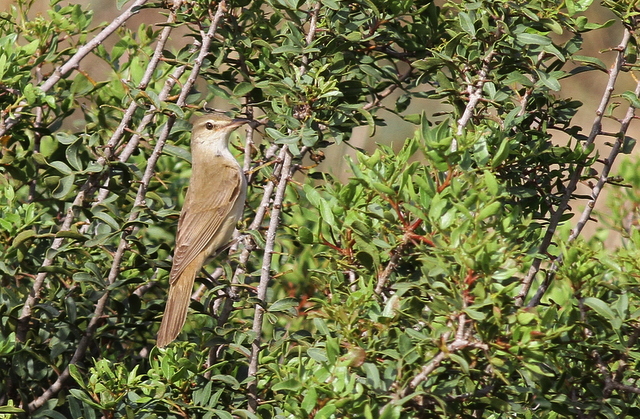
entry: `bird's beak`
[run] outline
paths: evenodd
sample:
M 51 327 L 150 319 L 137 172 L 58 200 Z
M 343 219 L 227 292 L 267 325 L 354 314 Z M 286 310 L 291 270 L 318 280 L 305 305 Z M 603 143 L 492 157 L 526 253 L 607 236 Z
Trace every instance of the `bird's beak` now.
M 246 123 L 249 123 L 251 120 L 243 118 L 236 118 L 232 120 L 230 126 L 228 127 L 238 127 Z

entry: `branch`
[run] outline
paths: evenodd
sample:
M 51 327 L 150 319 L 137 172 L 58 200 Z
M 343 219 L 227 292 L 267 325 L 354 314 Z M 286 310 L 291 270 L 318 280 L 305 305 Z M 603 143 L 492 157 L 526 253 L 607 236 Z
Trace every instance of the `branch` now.
M 630 31 L 625 28 L 622 41 L 616 49 L 618 51 L 615 62 L 609 73 L 609 79 L 600 103 L 596 111 L 596 117 L 593 123 L 590 134 L 582 148 L 587 149 L 601 132 L 602 120 L 613 92 L 617 78 L 624 64 L 624 52 L 632 36 Z M 585 165 L 583 164 L 578 164 L 573 173 L 566 188 L 565 193 L 555 212 L 551 216 L 548 227 L 538 250 L 538 254 L 546 254 L 564 212 L 568 207 L 570 201 L 580 179 Z M 522 289 L 516 297 L 515 302 L 516 307 L 522 306 L 532 284 L 534 278 L 541 266 L 542 259 L 538 256 L 533 262 L 527 274 L 522 282 Z
M 131 17 L 137 13 L 141 6 L 145 4 L 148 0 L 137 0 L 119 16 L 115 19 L 96 36 L 90 41 L 84 45 L 63 65 L 55 69 L 53 73 L 46 82 L 39 86 L 42 91 L 46 93 L 63 77 L 73 70 L 79 67 L 80 61 L 94 49 L 100 45 L 110 35 L 127 21 Z M 0 137 L 4 136 L 18 121 L 21 116 L 22 108 L 28 103 L 22 102 L 16 111 L 14 116 L 8 118 L 0 123 Z M 4 111 L 2 116 L 4 119 Z
M 591 197 L 584 209 L 577 224 L 572 230 L 567 242 L 569 244 L 573 242 L 579 235 L 590 218 L 597 201 L 604 186 L 608 182 L 609 174 L 614 163 L 620 152 L 625 140 L 626 133 L 632 120 L 635 118 L 635 112 L 636 108 L 630 105 L 623 120 L 621 122 L 620 130 L 616 136 L 617 138 L 606 160 L 601 174 L 596 184 L 592 189 Z M 561 253 L 552 264 L 547 273 L 545 279 L 536 292 L 534 296 L 528 304 L 531 307 L 538 305 L 550 285 L 555 277 L 557 272 L 562 265 L 564 260 L 563 256 Z M 635 93 L 636 96 L 640 95 L 640 81 L 638 81 L 636 86 Z
M 162 31 L 158 39 L 154 53 L 137 88 L 144 91 L 148 86 L 158 65 L 173 27 L 172 23 L 176 22 L 176 12 L 172 9 L 167 20 L 167 24 Z M 125 132 L 125 130 L 129 125 L 135 111 L 138 107 L 138 103 L 134 100 L 132 100 L 123 117 L 119 125 L 111 137 L 106 146 L 106 152 L 103 158 L 103 162 L 97 161 L 101 164 L 111 158 L 114 150 Z M 177 79 L 184 72 L 185 66 L 177 68 L 182 69 L 177 78 L 175 74 L 168 78 L 162 91 L 159 96 L 160 101 L 166 100 L 170 91 Z M 142 132 L 144 128 L 138 127 L 137 132 Z
M 98 321 L 103 315 L 110 292 L 106 291 L 96 305 L 93 316 L 70 362 L 54 383 L 39 397 L 30 403 L 28 407 L 31 412 L 39 408 L 58 392 L 69 377 L 69 365 L 78 363 L 84 356 L 89 343 L 92 339 Z M 132 211 L 129 217 L 130 222 L 138 218 L 141 208 L 144 204 L 147 189 L 151 180 L 155 173 L 155 167 L 176 117 L 171 115 L 158 138 L 153 152 L 150 157 L 138 190 Z M 185 100 L 197 78 L 204 58 L 208 52 L 211 41 L 217 29 L 221 17 L 226 9 L 226 2 L 223 0 L 218 4 L 218 8 L 208 32 L 204 35 L 198 56 L 187 81 L 182 87 L 182 90 L 177 102 L 177 106 L 185 106 Z M 122 260 L 128 245 L 126 238 L 132 231 L 123 234 L 114 257 L 107 281 L 109 285 L 114 283 L 119 273 Z
M 486 81 L 489 70 L 489 66 L 493 57 L 497 53 L 493 49 L 483 60 L 483 64 L 478 74 L 478 80 L 475 84 L 475 88 L 470 82 L 466 88 L 469 95 L 469 100 L 461 117 L 457 122 L 457 131 L 456 135 L 459 137 L 464 133 L 464 129 L 471 118 L 474 110 L 478 103 L 482 98 L 482 93 L 484 85 Z M 457 150 L 457 142 L 455 138 L 452 142 L 451 148 L 452 152 Z
M 280 214 L 287 185 L 291 175 L 291 170 L 292 156 L 288 149 L 287 145 L 283 145 L 281 154 L 284 154 L 284 160 L 282 164 L 282 170 L 278 183 L 270 217 L 269 229 L 267 233 L 260 279 L 257 295 L 258 300 L 263 304 L 266 300 L 266 295 L 271 274 L 270 270 L 276 235 L 280 222 Z M 248 387 L 249 409 L 252 413 L 257 410 L 258 403 L 257 396 L 257 383 L 256 376 L 258 368 L 258 357 L 260 350 L 262 323 L 264 312 L 264 307 L 260 304 L 256 303 L 252 330 L 255 335 L 252 345 L 252 352 L 249 364 L 248 377 L 254 377 Z
M 152 120 L 155 115 L 156 108 L 152 106 L 148 113 L 146 113 L 136 128 L 135 133 L 129 140 L 123 150 L 118 154 L 114 153 L 110 151 L 108 155 L 101 157 L 97 162 L 101 164 L 105 164 L 108 156 L 118 157 L 118 161 L 125 163 L 138 148 L 141 134 Z M 111 150 L 115 149 L 119 141 L 130 121 L 137 106 L 133 100 L 123 118 L 123 120 L 110 139 L 107 145 L 107 150 Z M 158 96 L 160 101 L 166 101 L 172 89 L 178 80 L 186 70 L 186 66 L 181 66 L 176 68 L 170 77 L 168 77 L 162 90 Z M 106 178 L 96 200 L 92 206 L 95 207 L 104 201 L 110 192 L 108 188 L 109 178 Z M 85 232 L 89 227 L 89 225 L 84 225 L 80 232 Z
M 280 223 L 280 215 L 287 185 L 293 173 L 297 170 L 297 166 L 292 166 L 292 157 L 287 145 L 282 145 L 280 153 L 283 159 L 274 201 L 271 207 L 270 221 L 267 233 L 260 279 L 257 295 L 259 303 L 256 304 L 252 329 L 255 335 L 252 345 L 252 351 L 249 363 L 248 376 L 252 379 L 248 385 L 248 411 L 255 413 L 258 406 L 257 383 L 258 357 L 260 348 L 264 308 L 262 304 L 266 304 L 266 295 L 271 274 L 270 270 L 272 257 L 278 228 Z M 307 46 L 311 45 L 315 37 L 319 13 L 322 3 L 318 1 L 310 15 L 311 19 L 306 39 Z M 305 54 L 302 58 L 302 64 L 300 68 L 301 74 L 305 74 L 310 58 Z
M 32 290 L 23 307 L 18 323 L 16 337 L 18 341 L 22 342 L 26 341 L 26 336 L 34 305 L 39 301 L 42 286 L 49 273 L 41 271 L 37 276 Z M 76 208 L 81 207 L 84 201 L 97 187 L 100 180 L 100 173 L 91 175 L 80 189 L 80 191 L 67 211 L 61 226 L 59 232 L 69 231 L 77 214 Z M 132 117 L 137 106 L 136 102 L 132 101 L 120 124 L 107 144 L 105 151 L 105 155 L 98 158 L 97 163 L 103 165 L 109 160 L 113 149 L 123 134 Z M 139 85 L 139 89 L 145 89 L 151 79 L 170 33 L 172 27 L 165 27 L 159 39 L 153 56 Z M 64 242 L 65 238 L 60 237 L 53 240 L 51 250 L 58 250 Z M 170 89 L 175 84 L 175 80 L 170 79 L 166 82 L 171 84 L 163 89 L 164 97 L 168 96 Z M 104 188 L 94 206 L 103 201 L 108 194 L 108 190 Z M 45 259 L 42 266 L 47 267 L 52 265 L 55 257 Z M 167 21 L 170 23 L 175 21 L 175 12 L 171 12 Z M 81 228 L 81 233 L 86 232 L 90 225 L 86 224 Z M 127 157 L 132 153 L 136 149 L 132 149 Z
M 393 84 L 389 86 L 380 93 L 375 95 L 374 99 L 369 102 L 363 106 L 363 110 L 368 110 L 373 108 L 379 105 L 383 99 L 390 95 L 399 87 L 402 82 L 403 82 L 413 74 L 413 67 L 409 67 L 404 73 L 398 76 L 398 84 Z
M 413 378 L 407 387 L 403 390 L 403 397 L 407 396 L 421 383 L 426 380 L 429 375 L 447 358 L 449 353 L 454 353 L 468 347 L 476 348 L 484 350 L 488 350 L 488 346 L 484 343 L 471 338 L 472 327 L 468 327 L 466 323 L 466 317 L 463 312 L 458 315 L 458 325 L 455 338 L 451 343 L 447 344 L 445 349 L 437 353 L 428 364 L 423 367 L 420 373 Z M 447 341 L 450 331 L 443 335 L 443 340 Z

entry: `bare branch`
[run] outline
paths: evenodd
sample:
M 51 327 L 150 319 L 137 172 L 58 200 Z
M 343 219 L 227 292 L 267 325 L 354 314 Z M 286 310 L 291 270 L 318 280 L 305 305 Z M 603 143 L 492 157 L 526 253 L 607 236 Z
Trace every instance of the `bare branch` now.
M 496 53 L 494 49 L 483 59 L 483 63 L 482 67 L 478 73 L 478 79 L 475 84 L 475 86 L 469 82 L 467 89 L 469 96 L 469 100 L 461 117 L 457 122 L 457 137 L 461 136 L 464 132 L 464 129 L 471 118 L 474 110 L 477 105 L 482 98 L 482 91 L 487 78 L 491 61 Z M 457 151 L 457 141 L 454 139 L 451 146 L 452 151 Z
M 260 279 L 258 287 L 257 297 L 260 302 L 265 302 L 269 281 L 271 277 L 270 267 L 278 228 L 280 223 L 280 214 L 287 185 L 291 175 L 291 170 L 292 156 L 285 144 L 282 148 L 284 157 L 281 174 L 279 179 L 273 204 L 270 216 L 269 228 L 267 233 Z M 258 356 L 260 349 L 262 326 L 264 311 L 263 305 L 257 304 L 255 310 L 252 331 L 256 334 L 252 345 L 252 352 L 249 365 L 248 375 L 255 378 L 258 368 Z M 257 382 L 255 379 L 248 385 L 249 410 L 255 412 L 258 404 L 257 395 Z
M 258 406 L 257 383 L 258 358 L 260 347 L 264 308 L 261 304 L 266 303 L 266 293 L 271 275 L 270 268 L 277 232 L 280 222 L 280 214 L 287 185 L 297 166 L 292 166 L 292 156 L 287 146 L 283 144 L 280 154 L 282 161 L 282 165 L 274 200 L 271 209 L 269 227 L 267 233 L 261 272 L 261 276 L 258 288 L 257 297 L 260 303 L 256 304 L 252 329 L 255 334 L 249 365 L 248 376 L 254 378 L 248 385 L 248 408 L 250 412 L 255 412 Z M 307 45 L 311 45 L 316 34 L 318 17 L 322 2 L 317 2 L 311 14 L 311 23 L 306 39 Z M 303 75 L 306 71 L 309 57 L 305 54 L 300 71 Z
M 457 352 L 468 347 L 470 347 L 484 350 L 488 350 L 488 346 L 484 343 L 471 338 L 468 335 L 472 332 L 472 328 L 467 325 L 465 313 L 458 314 L 458 324 L 455 337 L 453 341 L 446 345 L 446 349 L 439 352 L 433 357 L 429 363 L 422 368 L 421 372 L 412 379 L 409 385 L 403 392 L 403 397 L 408 395 L 424 381 L 448 356 L 448 354 Z M 449 334 L 443 336 L 444 341 L 448 340 Z
M 572 230 L 566 243 L 572 243 L 579 235 L 590 218 L 597 201 L 604 186 L 608 182 L 609 174 L 614 163 L 620 152 L 625 140 L 626 133 L 632 120 L 635 118 L 635 108 L 630 104 L 623 120 L 622 119 L 620 129 L 616 137 L 616 141 L 611 149 L 596 185 L 592 188 L 591 197 L 587 203 L 576 225 Z M 532 307 L 539 304 L 544 294 L 552 282 L 559 268 L 562 266 L 564 259 L 561 253 L 552 264 L 546 274 L 545 279 L 536 292 L 534 296 L 528 304 L 528 306 Z M 640 94 L 640 81 L 638 81 L 635 91 L 636 96 Z
M 617 78 L 624 64 L 624 52 L 630 40 L 632 35 L 629 29 L 625 29 L 621 43 L 616 49 L 617 53 L 615 62 L 609 72 L 609 79 L 600 103 L 596 111 L 596 117 L 592 126 L 591 132 L 582 148 L 587 149 L 594 141 L 601 131 L 602 121 L 607 106 L 612 96 Z M 548 227 L 538 250 L 538 254 L 545 254 L 550 246 L 552 239 L 564 213 L 567 208 L 585 167 L 583 163 L 576 166 L 575 170 L 571 176 L 563 197 L 556 210 L 550 218 Z M 515 299 L 516 306 L 522 306 L 531 286 L 533 280 L 540 268 L 542 262 L 542 258 L 538 257 L 533 262 L 527 274 L 523 280 L 521 290 Z
M 152 58 L 148 64 L 141 80 L 137 87 L 141 90 L 145 90 L 152 79 L 153 75 L 157 68 L 164 49 L 173 27 L 169 24 L 176 22 L 176 11 L 171 11 L 167 20 L 167 24 L 162 31 L 158 39 Z M 104 157 L 104 161 L 109 160 L 113 154 L 113 151 L 123 136 L 132 119 L 134 112 L 138 107 L 137 101 L 132 100 L 123 117 L 119 125 L 111 137 L 106 146 L 106 152 Z M 173 77 L 168 78 L 164 88 L 159 97 L 160 100 L 164 101 L 175 83 L 177 79 L 174 73 Z M 180 76 L 184 71 L 184 65 L 177 68 L 181 69 Z M 137 132 L 142 132 L 143 128 L 138 127 Z M 102 164 L 99 158 L 98 163 Z
M 387 263 L 384 270 L 378 275 L 376 286 L 374 292 L 379 295 L 381 294 L 389 278 L 397 266 L 402 252 L 407 242 L 403 242 L 403 243 L 393 250 L 393 254 Z
M 110 294 L 106 291 L 96 305 L 93 316 L 70 362 L 54 383 L 39 397 L 29 404 L 29 410 L 34 411 L 40 407 L 60 390 L 69 376 L 69 365 L 75 364 L 84 357 L 85 352 L 94 334 L 98 319 L 102 317 Z M 140 208 L 144 205 L 147 188 L 155 172 L 155 166 L 161 154 L 176 117 L 172 115 L 168 119 L 163 130 L 158 138 L 153 152 L 150 157 L 138 190 L 132 211 L 129 217 L 129 221 L 134 221 L 139 216 Z M 208 52 L 211 41 L 217 29 L 218 24 L 226 8 L 226 3 L 222 0 L 218 5 L 218 9 L 209 29 L 203 39 L 198 56 L 187 81 L 182 87 L 182 91 L 176 103 L 180 106 L 184 106 L 185 100 L 197 78 L 204 58 Z M 128 246 L 126 236 L 132 232 L 128 231 L 123 234 L 114 257 L 107 279 L 108 284 L 115 282 L 120 270 L 120 266 L 125 252 Z

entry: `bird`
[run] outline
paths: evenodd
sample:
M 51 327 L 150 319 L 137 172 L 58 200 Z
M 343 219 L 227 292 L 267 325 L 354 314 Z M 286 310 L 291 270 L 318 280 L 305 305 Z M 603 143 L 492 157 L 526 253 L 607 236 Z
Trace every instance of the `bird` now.
M 229 137 L 232 131 L 250 121 L 242 118 L 233 119 L 221 114 L 210 113 L 199 117 L 194 121 L 191 140 L 192 172 L 183 207 L 179 217 L 173 261 L 169 279 L 170 284 L 166 306 L 157 337 L 157 346 L 161 348 L 174 341 L 184 326 L 195 279 L 198 273 L 209 258 L 225 248 L 232 236 L 237 223 L 242 216 L 246 197 L 247 184 L 243 171 L 229 149 Z

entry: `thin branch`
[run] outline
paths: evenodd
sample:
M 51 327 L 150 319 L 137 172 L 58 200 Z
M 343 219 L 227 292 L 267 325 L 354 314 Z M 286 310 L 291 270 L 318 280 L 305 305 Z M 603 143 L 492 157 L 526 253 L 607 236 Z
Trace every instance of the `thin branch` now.
M 632 120 L 635 118 L 635 112 L 636 108 L 630 105 L 623 120 L 621 122 L 621 126 L 617 135 L 617 139 L 613 146 L 605 163 L 597 183 L 592 189 L 591 196 L 584 209 L 576 225 L 572 230 L 567 242 L 569 244 L 573 242 L 579 235 L 589 220 L 597 201 L 604 186 L 608 182 L 609 174 L 614 163 L 620 152 L 625 140 L 626 133 Z M 561 253 L 552 264 L 546 274 L 545 279 L 538 289 L 528 304 L 531 308 L 539 304 L 544 294 L 553 281 L 559 268 L 562 266 L 564 259 Z M 635 91 L 636 96 L 640 94 L 640 81 L 638 81 Z
M 48 92 L 57 82 L 71 71 L 79 67 L 81 60 L 87 56 L 92 50 L 101 45 L 103 41 L 120 27 L 131 17 L 137 13 L 141 6 L 145 4 L 148 0 L 137 0 L 119 16 L 115 19 L 96 36 L 84 45 L 63 65 L 56 68 L 51 76 L 43 84 L 39 86 L 44 93 Z M 16 111 L 14 116 L 8 118 L 0 123 L 0 137 L 4 136 L 18 121 L 21 116 L 22 108 L 27 105 L 25 101 Z
M 33 308 L 40 298 L 41 289 L 48 274 L 47 272 L 40 272 L 37 276 L 31 292 L 24 305 L 19 320 L 16 337 L 21 342 L 25 341 Z M 100 174 L 93 174 L 88 178 L 66 213 L 59 231 L 69 231 L 77 214 L 76 208 L 80 207 L 96 188 L 100 179 Z M 132 101 L 120 124 L 107 144 L 105 151 L 105 155 L 98 158 L 97 163 L 103 165 L 109 160 L 113 149 L 129 123 L 137 106 L 135 101 Z M 160 37 L 153 56 L 139 85 L 139 89 L 145 89 L 151 79 L 170 33 L 171 28 L 166 26 Z M 64 242 L 65 238 L 60 237 L 53 240 L 51 250 L 57 250 Z M 169 79 L 161 95 L 166 97 L 176 80 Z M 95 205 L 105 199 L 108 193 L 108 189 L 103 189 Z M 53 265 L 54 257 L 45 259 L 42 266 L 47 267 Z M 175 21 L 175 12 L 172 12 L 167 21 L 170 23 Z M 86 224 L 81 228 L 81 233 L 85 232 L 90 225 Z M 135 150 L 131 150 L 128 156 Z
M 103 315 L 110 294 L 107 290 L 96 305 L 93 316 L 78 345 L 70 362 L 58 378 L 41 396 L 29 403 L 29 410 L 33 411 L 39 408 L 58 392 L 69 377 L 69 365 L 75 364 L 84 357 L 85 352 L 93 336 L 98 321 Z M 172 114 L 168 119 L 163 130 L 158 138 L 153 152 L 149 158 L 145 172 L 139 186 L 132 212 L 129 217 L 130 222 L 136 220 L 145 201 L 146 193 L 150 182 L 155 173 L 155 167 L 163 149 L 176 117 Z M 204 58 L 208 52 L 211 41 L 217 29 L 220 19 L 226 9 L 226 2 L 223 0 L 218 4 L 218 8 L 210 27 L 203 39 L 199 54 L 188 78 L 183 87 L 177 102 L 177 106 L 185 106 L 185 100 L 197 78 Z M 120 271 L 120 266 L 128 245 L 126 237 L 133 232 L 129 231 L 123 234 L 114 257 L 107 281 L 109 285 L 114 283 Z
M 278 229 L 280 222 L 280 215 L 287 185 L 297 166 L 292 166 L 292 156 L 287 146 L 283 144 L 280 155 L 283 156 L 281 170 L 271 211 L 269 227 L 267 233 L 260 278 L 257 295 L 259 303 L 255 305 L 255 309 L 252 330 L 255 334 L 252 344 L 252 351 L 249 363 L 248 376 L 253 378 L 248 385 L 248 410 L 253 413 L 257 411 L 258 403 L 257 385 L 258 357 L 260 348 L 264 310 L 263 304 L 266 304 L 266 295 L 271 274 L 271 263 Z M 309 30 L 306 37 L 306 42 L 308 46 L 312 44 L 316 34 L 318 17 L 322 2 L 317 2 L 311 14 L 311 20 Z M 306 72 L 310 57 L 306 55 L 302 57 L 301 74 Z
M 393 93 L 400 85 L 403 82 L 413 74 L 413 67 L 409 67 L 404 73 L 398 76 L 398 83 L 389 86 L 381 92 L 375 95 L 374 99 L 369 102 L 363 106 L 363 110 L 368 110 L 380 105 L 383 99 L 387 97 Z
M 609 79 L 600 103 L 596 111 L 596 117 L 592 126 L 591 132 L 582 149 L 587 149 L 594 141 L 601 131 L 602 121 L 607 106 L 612 96 L 617 78 L 624 64 L 624 52 L 632 36 L 631 32 L 625 28 L 621 44 L 615 49 L 618 51 L 615 62 L 609 72 Z M 545 254 L 552 241 L 555 232 L 579 182 L 585 165 L 580 163 L 575 169 L 571 176 L 563 197 L 556 210 L 550 218 L 548 227 L 538 250 L 538 254 Z M 533 280 L 540 268 L 542 262 L 542 258 L 538 257 L 533 262 L 527 274 L 523 280 L 521 290 L 515 299 L 515 306 L 522 306 L 532 284 Z
M 33 308 L 40 298 L 42 287 L 47 276 L 47 272 L 41 271 L 36 277 L 30 293 L 26 300 L 18 320 L 16 335 L 16 340 L 20 342 L 25 342 L 29 326 Z M 76 214 L 77 210 L 81 205 L 84 199 L 86 188 L 81 188 L 71 205 L 68 208 L 62 224 L 59 231 L 69 231 Z M 46 253 L 55 255 L 56 251 L 61 247 L 64 242 L 64 237 L 56 237 L 50 247 L 51 251 Z M 52 266 L 55 256 L 43 260 L 42 268 Z
M 152 79 L 153 75 L 157 68 L 172 30 L 172 25 L 176 20 L 176 13 L 173 9 L 169 15 L 166 22 L 167 24 L 162 31 L 159 37 L 153 54 L 148 64 L 141 80 L 137 87 L 140 90 L 145 91 Z M 104 161 L 109 160 L 114 152 L 113 152 L 120 140 L 124 135 L 126 129 L 129 125 L 135 111 L 138 107 L 138 103 L 132 99 L 119 125 L 111 137 L 106 146 L 106 151 L 104 157 Z M 174 74 L 172 77 L 168 78 L 162 91 L 159 96 L 160 101 L 166 100 L 170 91 L 177 79 Z M 184 72 L 185 66 L 180 66 L 181 71 L 180 75 Z M 142 132 L 144 128 L 138 127 L 137 132 Z M 98 163 L 102 163 L 99 159 Z
M 146 113 L 136 128 L 136 132 L 129 140 L 124 148 L 117 156 L 120 162 L 125 163 L 138 148 L 139 142 L 142 134 L 155 115 L 156 108 L 152 106 L 148 113 Z M 159 101 L 165 101 L 178 80 L 186 70 L 186 66 L 181 66 L 176 68 L 170 77 L 168 77 L 162 90 L 158 96 Z M 130 119 L 137 107 L 130 105 L 126 112 L 122 122 L 109 140 L 107 147 L 108 150 L 114 149 L 120 140 L 120 135 L 117 131 L 124 130 L 129 123 L 128 118 Z M 93 204 L 94 207 L 103 202 L 109 194 L 108 186 L 110 179 L 106 178 L 96 200 Z M 85 232 L 89 225 L 84 225 L 80 232 Z M 102 160 L 103 165 L 106 161 L 106 156 Z M 116 153 L 110 154 L 115 157 Z
M 311 18 L 310 23 L 309 30 L 306 37 L 306 42 L 307 46 L 311 46 L 316 34 L 317 28 L 317 23 L 320 10 L 321 10 L 322 2 L 318 1 L 315 6 L 311 14 Z M 303 74 L 306 72 L 309 61 L 309 55 L 305 54 L 302 58 L 302 63 L 300 67 L 300 73 Z
M 450 343 L 446 345 L 446 349 L 439 352 L 433 357 L 429 363 L 422 368 L 421 372 L 414 377 L 403 392 L 403 397 L 408 395 L 423 382 L 427 379 L 427 378 L 448 356 L 448 354 L 457 352 L 465 348 L 470 347 L 484 350 L 488 350 L 488 345 L 484 343 L 471 338 L 472 327 L 467 325 L 466 317 L 464 313 L 458 314 L 458 326 L 456 330 L 456 334 L 454 340 Z M 442 337 L 445 342 L 450 336 L 449 332 Z
M 282 170 L 271 211 L 269 227 L 267 233 L 260 279 L 257 295 L 258 300 L 263 304 L 266 300 L 266 296 L 269 282 L 271 278 L 271 262 L 273 254 L 277 232 L 280 222 L 280 215 L 287 185 L 291 175 L 291 171 L 292 156 L 286 145 L 283 145 L 284 159 L 282 166 Z M 252 343 L 252 352 L 249 365 L 248 374 L 249 377 L 255 377 L 258 369 L 258 355 L 260 351 L 260 347 L 264 307 L 256 303 L 252 331 L 256 334 Z M 257 380 L 253 379 L 248 387 L 249 407 L 250 412 L 256 412 L 258 403 L 257 396 Z
M 482 93 L 485 82 L 486 83 L 491 61 L 497 52 L 493 49 L 483 60 L 482 68 L 480 70 L 478 74 L 478 79 L 474 87 L 472 84 L 468 84 L 467 91 L 469 95 L 469 100 L 462 115 L 457 122 L 457 131 L 456 135 L 459 137 L 464 133 L 464 129 L 471 118 L 474 110 L 477 105 L 482 98 Z M 454 139 L 451 146 L 451 151 L 457 151 L 457 141 Z
M 376 286 L 374 292 L 379 295 L 381 294 L 389 278 L 397 266 L 402 252 L 406 244 L 406 240 L 393 250 L 393 253 L 385 268 L 378 276 Z

